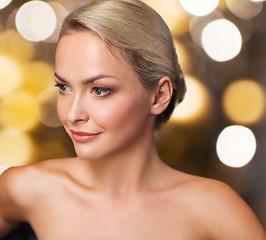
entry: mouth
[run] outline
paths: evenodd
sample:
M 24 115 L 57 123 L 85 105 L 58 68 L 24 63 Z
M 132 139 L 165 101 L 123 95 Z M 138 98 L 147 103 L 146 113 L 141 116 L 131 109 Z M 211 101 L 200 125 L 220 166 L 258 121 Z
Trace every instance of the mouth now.
M 79 131 L 70 130 L 70 131 L 72 134 L 72 139 L 77 142 L 83 143 L 87 142 L 96 138 L 100 133 L 91 133 Z

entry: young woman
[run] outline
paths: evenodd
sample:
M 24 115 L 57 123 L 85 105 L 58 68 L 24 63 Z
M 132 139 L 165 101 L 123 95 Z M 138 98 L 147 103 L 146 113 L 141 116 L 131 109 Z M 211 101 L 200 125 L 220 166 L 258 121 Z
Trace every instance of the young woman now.
M 253 212 L 239 196 L 223 183 L 216 181 L 189 175 L 170 168 L 163 163 L 157 153 L 153 136 L 154 130 L 170 117 L 176 103 L 182 100 L 185 90 L 185 86 L 177 60 L 171 35 L 166 25 L 157 13 L 138 0 L 104 0 L 93 2 L 73 12 L 64 22 L 56 51 L 55 66 L 55 82 L 59 89 L 58 104 L 58 115 L 63 125 L 73 142 L 77 157 L 68 159 L 55 159 L 42 162 L 30 166 L 11 168 L 5 171 L 0 178 L 0 235 L 4 236 L 20 222 L 29 222 L 39 240 L 74 240 L 106 240 L 137 240 L 218 239 L 265 240 L 265 234 L 263 229 Z

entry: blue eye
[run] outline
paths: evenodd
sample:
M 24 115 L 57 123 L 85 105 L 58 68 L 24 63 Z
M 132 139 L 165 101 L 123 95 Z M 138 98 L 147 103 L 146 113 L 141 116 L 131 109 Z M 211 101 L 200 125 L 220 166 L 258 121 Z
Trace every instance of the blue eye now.
M 111 91 L 109 88 L 95 87 L 92 89 L 92 93 L 93 93 L 98 96 L 102 96 L 101 97 L 109 95 Z
M 70 88 L 66 85 L 58 83 L 57 82 L 55 86 L 58 87 L 60 92 L 66 92 L 70 90 Z

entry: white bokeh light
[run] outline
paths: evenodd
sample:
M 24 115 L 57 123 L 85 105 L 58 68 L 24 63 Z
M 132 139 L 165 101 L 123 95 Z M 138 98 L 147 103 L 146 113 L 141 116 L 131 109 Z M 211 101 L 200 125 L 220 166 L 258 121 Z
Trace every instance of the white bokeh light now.
M 9 5 L 12 1 L 13 0 L 1 0 L 0 3 L 0 9 L 2 9 Z
M 180 3 L 185 10 L 189 13 L 196 16 L 203 16 L 208 14 L 214 10 L 217 6 L 219 2 L 219 0 L 180 0 Z
M 206 53 L 213 59 L 219 62 L 227 61 L 237 56 L 242 48 L 242 39 L 241 34 L 238 28 L 231 22 L 225 19 L 220 19 L 211 22 L 206 25 L 202 32 L 202 36 L 201 38 L 203 47 Z
M 48 4 L 42 1 L 30 1 L 21 6 L 18 11 L 16 15 L 16 26 L 19 33 L 25 38 L 30 41 L 36 42 L 45 40 L 52 35 L 56 27 L 57 20 L 56 15 L 52 7 Z
M 234 125 L 225 128 L 220 134 L 217 140 L 216 147 L 217 154 L 221 162 L 228 166 L 233 167 L 241 167 L 249 163 L 253 157 L 256 151 L 256 140 L 254 135 L 251 130 L 243 126 L 238 125 Z
M 202 47 L 202 45 L 201 34 L 205 26 L 212 21 L 218 20 L 219 19 L 223 19 L 224 17 L 222 13 L 218 11 L 213 11 L 212 13 L 206 16 L 195 16 L 191 17 L 189 24 L 189 29 L 190 35 L 195 43 L 199 46 Z

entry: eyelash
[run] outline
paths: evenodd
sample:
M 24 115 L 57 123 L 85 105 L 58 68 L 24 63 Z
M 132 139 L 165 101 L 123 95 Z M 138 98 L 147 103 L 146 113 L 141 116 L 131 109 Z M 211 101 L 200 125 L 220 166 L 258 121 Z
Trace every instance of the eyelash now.
M 56 82 L 55 87 L 58 87 L 60 92 L 61 93 L 63 93 L 67 91 L 62 89 L 65 87 L 67 87 L 67 85 L 58 83 L 57 84 Z
M 111 89 L 110 88 L 100 87 L 93 87 L 91 91 L 91 93 L 93 93 L 99 97 L 106 97 L 110 95 L 111 93 Z M 96 92 L 100 90 L 101 91 L 105 91 L 106 93 L 102 95 L 97 95 Z
M 99 97 L 106 97 L 110 95 L 111 94 L 111 90 L 110 88 L 100 87 L 93 87 L 90 92 L 90 93 L 94 94 Z M 55 87 L 58 87 L 60 92 L 61 94 L 62 92 L 62 94 L 66 92 L 67 91 L 62 89 L 65 87 L 69 87 L 67 85 L 59 83 L 57 83 L 56 82 Z M 101 91 L 105 91 L 106 93 L 102 95 L 97 95 L 96 92 L 100 90 Z

